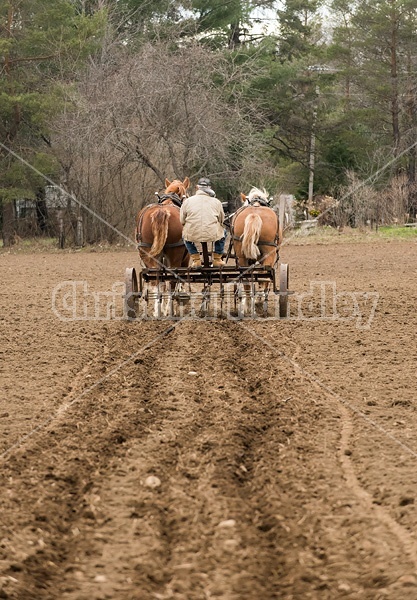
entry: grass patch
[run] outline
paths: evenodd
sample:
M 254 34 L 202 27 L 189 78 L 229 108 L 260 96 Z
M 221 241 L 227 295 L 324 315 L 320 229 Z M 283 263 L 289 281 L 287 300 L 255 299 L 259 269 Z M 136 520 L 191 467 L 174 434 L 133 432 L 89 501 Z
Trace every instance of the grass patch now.
M 379 227 L 378 233 L 382 236 L 380 237 L 395 239 L 417 239 L 417 227 L 388 226 Z
M 284 235 L 284 243 L 291 245 L 308 245 L 312 244 L 329 245 L 341 243 L 367 243 L 367 242 L 400 240 L 409 241 L 417 241 L 417 228 L 397 226 L 389 226 L 379 227 L 378 231 L 369 229 L 351 228 L 347 227 L 340 231 L 329 226 L 306 229 L 302 229 L 288 230 Z
M 36 237 L 32 238 L 18 238 L 13 245 L 8 247 L 4 247 L 2 239 L 0 242 L 0 249 L 2 252 L 23 253 L 27 252 L 48 251 L 58 249 L 58 243 L 56 238 L 42 237 Z
M 18 238 L 15 244 L 9 247 L 4 247 L 1 239 L 0 242 L 0 253 L 22 254 L 29 253 L 45 252 L 52 253 L 64 253 L 81 252 L 86 253 L 112 252 L 128 250 L 133 246 L 123 243 L 112 244 L 105 242 L 89 245 L 79 248 L 69 244 L 62 250 L 58 248 L 58 240 L 56 237 L 52 238 L 46 237 L 34 237 L 32 238 Z

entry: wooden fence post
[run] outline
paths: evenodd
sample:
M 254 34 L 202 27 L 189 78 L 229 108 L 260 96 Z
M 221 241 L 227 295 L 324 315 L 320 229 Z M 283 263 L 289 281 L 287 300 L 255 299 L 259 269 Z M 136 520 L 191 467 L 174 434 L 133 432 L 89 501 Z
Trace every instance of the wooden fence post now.
M 279 202 L 278 225 L 278 244 L 281 245 L 283 238 L 283 234 L 285 223 L 285 214 L 286 200 L 285 196 L 281 194 L 279 197 Z
M 64 249 L 65 243 L 65 239 L 64 218 L 64 212 L 61 210 L 59 210 L 57 215 L 58 221 L 58 245 L 60 249 Z

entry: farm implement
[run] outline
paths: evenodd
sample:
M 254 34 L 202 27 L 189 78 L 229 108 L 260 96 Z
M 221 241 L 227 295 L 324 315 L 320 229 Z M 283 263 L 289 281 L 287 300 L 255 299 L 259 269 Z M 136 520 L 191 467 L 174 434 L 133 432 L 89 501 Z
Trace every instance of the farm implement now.
M 211 267 L 207 244 L 202 243 L 202 266 L 197 268 L 184 267 L 172 269 L 166 266 L 158 268 L 142 268 L 137 275 L 136 268 L 126 268 L 125 281 L 124 314 L 127 319 L 137 319 L 232 318 L 236 319 L 273 316 L 271 317 L 288 318 L 289 310 L 288 302 L 289 290 L 289 265 L 281 262 L 278 268 L 263 265 L 258 262 L 246 267 L 227 264 L 221 267 Z

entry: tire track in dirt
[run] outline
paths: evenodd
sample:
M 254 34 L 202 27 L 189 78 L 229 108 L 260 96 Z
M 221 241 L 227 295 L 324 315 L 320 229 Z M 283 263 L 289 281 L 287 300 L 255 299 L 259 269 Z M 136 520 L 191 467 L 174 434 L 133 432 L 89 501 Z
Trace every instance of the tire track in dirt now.
M 375 513 L 380 522 L 388 528 L 398 539 L 403 546 L 414 566 L 415 571 L 417 572 L 417 543 L 414 537 L 399 523 L 381 506 L 376 505 L 373 498 L 360 483 L 356 476 L 353 464 L 349 457 L 351 452 L 349 443 L 354 430 L 353 420 L 351 414 L 347 408 L 343 406 L 341 408 L 343 414 L 342 419 L 342 427 L 340 443 L 340 459 L 345 475 L 347 483 L 363 504 L 365 510 Z
M 265 594 L 273 598 L 278 583 L 280 570 L 277 554 L 280 550 L 275 531 L 279 520 L 272 512 L 279 482 L 268 481 L 266 496 L 262 472 L 269 468 L 256 457 L 256 450 L 263 445 L 266 431 L 284 423 L 275 404 L 261 403 L 262 380 L 254 376 L 252 360 L 244 367 L 244 356 L 255 356 L 256 347 L 247 342 L 236 344 L 235 326 L 211 326 L 208 332 L 200 327 L 201 339 L 195 336 L 195 324 L 183 324 L 186 334 L 174 346 L 171 338 L 137 363 L 133 379 L 124 371 L 102 382 L 89 402 L 79 407 L 58 432 L 62 444 L 69 438 L 63 450 L 78 448 L 77 461 L 83 480 L 81 486 L 67 457 L 60 457 L 61 474 L 49 467 L 44 479 L 66 482 L 54 497 L 34 482 L 36 492 L 56 520 L 40 529 L 42 549 L 12 565 L 12 573 L 21 573 L 22 582 L 14 597 L 77 597 L 129 597 L 131 586 L 143 590 L 134 596 L 147 598 L 149 593 L 182 598 L 201 597 L 206 591 L 229 598 Z M 90 443 L 96 442 L 95 452 L 79 439 L 82 419 L 93 420 L 99 431 L 104 424 L 97 422 L 97 407 L 103 409 L 102 395 L 108 398 L 119 394 L 132 400 L 130 391 L 135 384 L 139 389 L 139 397 L 146 406 L 141 408 L 148 419 L 137 444 L 126 442 L 132 436 L 131 411 L 125 412 L 116 428 L 114 412 L 106 401 L 104 414 L 114 436 L 111 440 L 90 431 Z M 126 464 L 140 464 L 144 477 L 155 470 L 159 473 L 179 470 L 181 477 L 170 482 L 170 491 L 159 507 L 152 492 L 149 498 L 138 500 L 144 486 L 135 484 L 129 497 Z M 192 352 L 201 374 L 189 382 L 184 400 L 184 358 L 178 356 L 178 348 Z M 172 420 L 166 415 L 174 406 L 168 405 L 164 379 L 175 389 L 180 401 L 178 433 L 172 433 Z M 137 543 L 126 534 L 127 509 L 140 525 Z M 163 460 L 152 464 L 164 439 L 172 444 Z M 72 495 L 68 508 L 73 514 L 63 513 L 60 520 L 55 517 L 67 495 Z M 32 470 L 42 475 L 47 464 L 43 455 L 43 463 L 32 459 Z M 35 510 L 35 518 L 46 524 L 51 520 L 45 511 L 38 515 Z M 109 541 L 109 551 L 97 551 L 100 540 Z M 284 431 L 274 435 L 283 446 L 287 438 Z M 58 584 L 64 570 L 67 574 L 64 587 Z M 233 348 L 233 355 L 223 358 L 224 350 Z M 190 504 L 190 514 L 184 513 L 184 500 Z M 97 450 L 111 461 L 105 466 Z M 256 486 L 251 482 L 260 475 L 262 481 Z M 287 533 L 288 526 L 283 523 L 278 530 Z M 120 449 L 111 448 L 111 442 L 122 444 Z M 123 498 L 122 506 L 117 501 L 119 489 Z M 103 576 L 111 581 L 112 589 L 102 580 Z M 130 570 L 128 555 L 136 562 Z M 193 570 L 194 555 L 201 556 Z M 123 531 L 118 548 L 116 534 Z M 235 351 L 243 362 L 236 365 Z M 192 538 L 184 544 L 190 529 Z M 202 354 L 209 368 L 201 363 Z M 110 491 L 107 504 L 105 488 Z M 87 559 L 94 555 L 94 564 Z
M 369 515 L 369 521 L 376 521 L 384 528 L 394 535 L 407 556 L 407 561 L 411 563 L 414 570 L 408 569 L 405 573 L 390 581 L 385 576 L 380 579 L 390 585 L 381 589 L 381 597 L 403 598 L 407 596 L 406 587 L 412 587 L 416 586 L 417 562 L 417 542 L 412 534 L 389 514 L 388 510 L 378 505 L 373 497 L 360 482 L 356 475 L 354 465 L 351 459 L 351 442 L 355 430 L 354 423 L 354 415 L 364 418 L 367 424 L 367 428 L 371 427 L 372 421 L 364 414 L 341 398 L 339 394 L 333 391 L 316 376 L 309 372 L 305 366 L 301 366 L 297 361 L 303 350 L 302 345 L 292 340 L 288 336 L 282 335 L 287 344 L 295 347 L 292 356 L 278 349 L 279 356 L 298 373 L 308 386 L 312 386 L 320 393 L 325 395 L 340 412 L 340 440 L 336 448 L 341 466 L 344 478 L 348 487 L 358 500 L 365 518 Z M 275 351 L 265 337 L 266 344 L 273 353 Z M 251 331 L 252 335 L 262 339 L 262 335 Z M 393 442 L 393 437 L 388 433 L 389 441 Z M 409 597 L 414 597 L 414 590 L 412 590 Z M 379 430 L 379 426 L 372 424 Z
M 38 474 L 39 479 L 33 482 L 33 493 L 28 493 L 28 500 L 38 494 L 37 503 L 43 510 L 40 514 L 26 506 L 27 514 L 33 514 L 35 520 L 49 524 L 36 529 L 36 534 L 44 536 L 36 540 L 38 546 L 33 553 L 28 553 L 12 548 L 17 560 L 9 566 L 12 573 L 19 573 L 20 585 L 10 597 L 61 597 L 60 593 L 54 592 L 60 565 L 65 564 L 68 571 L 75 571 L 77 577 L 82 576 L 82 571 L 76 570 L 78 561 L 73 558 L 77 544 L 73 537 L 78 538 L 80 531 L 76 524 L 80 522 L 82 515 L 88 520 L 99 526 L 107 519 L 96 505 L 98 498 L 97 490 L 92 487 L 91 473 L 98 473 L 102 459 L 96 452 L 118 455 L 117 451 L 111 451 L 109 441 L 124 444 L 131 423 L 121 422 L 119 428 L 114 428 L 114 415 L 107 405 L 103 411 L 106 423 L 112 425 L 113 436 L 111 440 L 107 439 L 108 432 L 104 430 L 105 435 L 92 435 L 91 426 L 90 431 L 82 426 L 82 420 L 97 418 L 96 404 L 99 408 L 102 403 L 101 393 L 108 397 L 114 391 L 112 386 L 107 390 L 110 381 L 104 377 L 99 386 L 94 389 L 94 396 L 80 406 L 74 407 L 74 414 L 68 414 L 67 422 L 54 424 L 54 430 L 46 432 L 50 434 L 56 434 L 62 447 L 54 449 L 55 454 L 60 455 L 58 462 L 60 467 L 57 471 L 50 463 L 55 461 L 46 447 L 49 439 L 39 440 L 39 448 L 22 450 L 22 457 L 14 457 L 9 466 L 14 472 L 19 464 L 19 458 L 26 459 L 26 453 L 31 454 L 31 470 Z M 153 367 L 163 355 L 162 361 L 166 361 L 165 355 L 170 356 L 169 346 L 157 348 L 157 356 L 150 356 L 137 363 L 143 364 L 142 371 Z M 141 396 L 147 403 L 146 394 L 151 398 L 157 381 L 150 381 L 141 390 Z M 152 456 L 152 452 L 143 441 L 144 433 L 152 433 L 144 427 L 139 445 L 145 456 Z M 84 440 L 80 440 L 79 429 L 83 430 L 84 435 L 90 433 L 90 443 L 94 441 L 98 445 L 93 449 L 89 448 Z M 52 519 L 60 509 L 63 497 L 72 496 L 66 510 L 62 511 L 58 519 Z M 41 488 L 43 479 L 52 480 L 53 495 L 47 490 Z M 186 424 L 187 436 L 193 429 L 194 413 L 192 412 Z M 151 560 L 151 569 L 153 578 L 157 577 L 157 564 Z M 171 377 L 172 369 L 176 369 L 178 365 L 169 363 L 167 376 Z M 148 418 L 153 427 L 161 428 L 157 419 Z M 70 460 L 76 460 L 79 473 L 75 473 Z M 204 393 L 200 384 L 195 401 Z M 172 530 L 172 522 L 161 528 L 165 531 Z M 18 494 L 18 482 L 16 482 L 11 493 Z M 203 409 L 201 418 L 206 418 L 209 409 Z M 161 416 L 166 413 L 166 407 L 159 406 Z M 105 423 L 95 422 L 98 431 Z M 26 535 L 33 538 L 28 531 L 24 531 L 22 544 Z M 207 443 L 203 442 L 202 450 L 207 453 Z M 116 380 L 126 376 L 119 371 Z M 152 409 L 143 409 L 148 415 L 152 415 Z M 191 395 L 195 394 L 194 385 L 190 386 Z M 119 393 L 121 388 L 117 380 L 116 388 Z M 194 444 L 194 437 L 190 441 L 191 449 Z M 57 490 L 57 481 L 61 484 L 61 489 Z M 156 370 L 156 378 L 159 379 L 160 373 Z M 56 538 L 57 531 L 63 535 Z M 80 473 L 84 479 L 79 482 Z M 112 539 L 112 551 L 114 548 L 114 539 Z M 68 457 L 67 450 L 73 451 Z M 145 374 L 141 374 L 146 382 Z
M 341 425 L 339 455 L 347 484 L 358 498 L 365 511 L 375 514 L 376 518 L 396 536 L 414 566 L 415 571 L 417 574 L 417 541 L 408 531 L 389 514 L 388 510 L 376 504 L 373 497 L 358 480 L 353 463 L 350 458 L 351 453 L 350 446 L 350 441 L 353 436 L 354 430 L 353 414 L 363 418 L 367 418 L 352 407 L 349 409 L 336 392 L 329 391 L 328 386 L 309 373 L 305 368 L 298 364 L 296 360 L 302 351 L 302 346 L 286 337 L 287 343 L 295 347 L 294 353 L 286 360 L 303 374 L 306 379 L 320 391 L 324 391 L 330 400 L 337 402 L 341 413 Z M 366 419 L 367 425 L 371 427 L 370 422 Z M 386 437 L 392 441 L 391 435 Z

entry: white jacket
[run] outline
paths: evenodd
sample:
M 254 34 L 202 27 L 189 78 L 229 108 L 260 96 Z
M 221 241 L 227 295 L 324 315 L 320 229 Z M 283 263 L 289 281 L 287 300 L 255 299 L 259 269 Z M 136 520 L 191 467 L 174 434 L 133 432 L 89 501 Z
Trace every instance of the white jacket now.
M 196 194 L 186 199 L 182 204 L 180 212 L 180 219 L 183 226 L 183 240 L 194 242 L 213 242 L 224 237 L 224 228 L 223 224 L 225 216 L 220 200 L 199 189 Z

